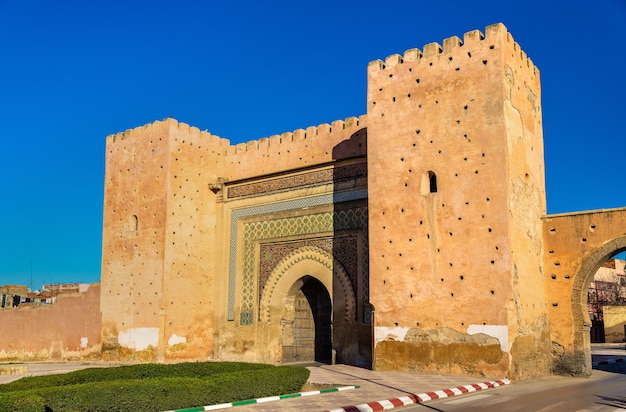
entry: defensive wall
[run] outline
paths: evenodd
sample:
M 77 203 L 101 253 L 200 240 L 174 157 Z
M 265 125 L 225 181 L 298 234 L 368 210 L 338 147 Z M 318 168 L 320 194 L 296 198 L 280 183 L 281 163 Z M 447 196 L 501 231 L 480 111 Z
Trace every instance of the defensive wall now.
M 100 283 L 94 283 L 84 292 L 79 292 L 63 294 L 57 296 L 55 303 L 28 307 L 22 305 L 16 308 L 0 310 L 0 361 L 37 361 L 60 360 L 99 359 L 101 350 L 100 342 L 101 332 L 100 297 Z

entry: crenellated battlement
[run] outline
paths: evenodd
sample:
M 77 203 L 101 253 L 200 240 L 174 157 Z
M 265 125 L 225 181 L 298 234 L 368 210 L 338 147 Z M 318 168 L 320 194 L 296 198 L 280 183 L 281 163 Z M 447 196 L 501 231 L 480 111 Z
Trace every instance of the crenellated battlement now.
M 121 140 L 132 139 L 141 136 L 145 136 L 151 134 L 161 128 L 168 126 L 176 128 L 180 132 L 194 138 L 204 139 L 206 141 L 211 145 L 215 145 L 217 147 L 226 147 L 230 146 L 230 140 L 214 135 L 207 131 L 202 131 L 198 128 L 179 121 L 173 118 L 166 118 L 161 121 L 156 121 L 152 123 L 107 136 L 106 140 L 107 144 Z
M 225 155 L 237 155 L 269 147 L 302 142 L 324 136 L 343 133 L 347 130 L 357 130 L 366 126 L 366 114 L 359 117 L 350 117 L 343 120 L 335 120 L 331 124 L 325 123 L 315 126 L 310 126 L 305 129 L 298 129 L 292 132 L 285 132 L 281 134 L 231 145 L 229 139 L 222 138 L 207 131 L 202 131 L 198 128 L 176 120 L 172 118 L 168 118 L 111 135 L 106 138 L 107 144 L 152 134 L 155 130 L 168 125 L 183 134 L 194 138 L 206 140 L 210 145 L 223 149 Z
M 436 42 L 429 43 L 424 46 L 422 51 L 417 48 L 406 50 L 403 55 L 397 54 L 393 54 L 387 57 L 384 62 L 380 60 L 371 61 L 368 66 L 369 73 L 391 69 L 406 62 L 416 62 L 431 66 L 435 64 L 440 60 L 441 56 L 448 56 L 457 52 L 461 49 L 467 50 L 468 55 L 477 57 L 480 52 L 485 49 L 486 44 L 488 50 L 493 50 L 496 44 L 500 42 L 503 36 L 504 42 L 510 47 L 513 52 L 513 57 L 517 58 L 537 74 L 538 70 L 516 42 L 506 28 L 503 23 L 498 23 L 486 27 L 485 34 L 477 30 L 464 33 L 463 40 L 456 36 L 449 37 L 443 40 L 443 46 Z
M 237 144 L 228 148 L 227 155 L 238 155 L 246 153 L 270 148 L 271 147 L 302 143 L 308 140 L 314 140 L 318 138 L 341 134 L 342 138 L 346 131 L 354 131 L 366 127 L 367 116 L 363 115 L 359 117 L 350 117 L 343 120 L 334 120 L 331 124 L 325 123 L 314 126 L 310 126 L 305 129 L 298 129 L 292 132 L 285 132 L 279 135 L 275 135 Z

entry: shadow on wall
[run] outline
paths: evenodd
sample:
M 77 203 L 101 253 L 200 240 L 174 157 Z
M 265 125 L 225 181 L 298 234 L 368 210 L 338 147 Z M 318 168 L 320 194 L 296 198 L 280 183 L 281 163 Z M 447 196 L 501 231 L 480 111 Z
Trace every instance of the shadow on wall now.
M 336 264 L 340 264 L 342 268 L 333 269 L 333 294 L 332 298 L 333 310 L 332 346 L 336 362 L 362 367 L 372 368 L 372 330 L 369 300 L 368 245 L 367 218 L 367 128 L 361 128 L 332 149 L 332 157 L 336 164 L 333 170 L 333 208 L 333 233 L 332 253 Z M 339 269 L 346 272 L 350 281 L 350 285 L 340 284 L 338 273 Z M 344 309 L 348 304 L 355 305 L 353 318 L 347 319 L 342 315 L 346 313 Z M 345 301 L 346 292 L 354 297 L 350 302 Z M 338 292 L 345 289 L 345 293 Z

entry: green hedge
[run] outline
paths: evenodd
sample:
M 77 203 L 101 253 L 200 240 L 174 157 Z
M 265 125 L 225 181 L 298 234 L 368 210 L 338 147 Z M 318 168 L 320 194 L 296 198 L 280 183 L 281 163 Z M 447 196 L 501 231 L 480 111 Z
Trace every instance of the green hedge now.
M 188 362 L 190 363 L 166 364 L 142 364 L 103 368 L 89 368 L 64 374 L 49 375 L 32 377 L 26 377 L 8 384 L 0 385 L 0 393 L 11 391 L 45 387 L 72 385 L 93 382 L 120 380 L 145 379 L 176 377 L 184 377 L 197 378 L 210 376 L 215 374 L 271 368 L 274 366 L 263 364 L 228 362 Z
M 226 372 L 215 372 L 202 376 L 186 376 L 172 377 L 169 370 L 159 377 L 155 371 L 148 378 L 103 380 L 94 378 L 98 371 L 103 371 L 119 368 L 92 369 L 91 380 L 84 383 L 66 384 L 59 386 L 36 387 L 31 385 L 29 389 L 17 389 L 3 393 L 0 397 L 0 411 L 46 411 L 50 412 L 65 411 L 159 411 L 194 407 L 289 393 L 298 392 L 307 380 L 309 372 L 306 368 L 296 367 L 276 367 L 265 365 L 254 365 L 245 371 L 246 364 L 224 364 L 223 368 L 238 371 Z M 182 367 L 188 374 L 195 367 Z M 179 365 L 157 365 L 167 368 Z M 136 365 L 142 367 L 148 365 Z

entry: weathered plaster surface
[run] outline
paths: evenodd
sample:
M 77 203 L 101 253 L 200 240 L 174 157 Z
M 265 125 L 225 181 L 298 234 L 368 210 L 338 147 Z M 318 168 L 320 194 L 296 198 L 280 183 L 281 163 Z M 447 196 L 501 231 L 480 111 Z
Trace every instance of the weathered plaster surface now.
M 605 306 L 603 307 L 605 334 L 606 342 L 619 343 L 626 342 L 626 338 L 625 334 L 626 330 L 626 306 Z
M 141 351 L 151 347 L 158 347 L 159 329 L 157 328 L 132 328 L 125 331 L 119 332 L 118 341 L 121 346 L 132 350 Z
M 508 325 L 469 325 L 467 332 L 469 335 L 484 334 L 492 337 L 498 339 L 502 352 L 509 352 L 508 333 Z
M 0 361 L 16 360 L 44 361 L 49 360 L 88 359 L 99 358 L 101 349 L 100 340 L 101 326 L 100 315 L 100 291 L 102 286 L 98 283 L 93 283 L 83 292 L 59 295 L 55 303 L 43 305 L 36 307 L 21 307 L 10 309 L 0 309 L 0 341 Z
M 376 345 L 383 341 L 403 341 L 406 335 L 410 328 L 406 327 L 375 327 L 375 334 L 374 336 Z
M 376 369 L 385 370 L 402 370 L 418 372 L 431 372 L 483 376 L 505 376 L 509 359 L 508 354 L 502 352 L 498 340 L 485 334 L 464 334 L 449 328 L 442 328 L 434 330 L 425 330 L 413 328 L 406 331 L 401 341 L 394 339 L 394 334 L 388 334 L 387 339 L 376 343 Z
M 187 342 L 187 338 L 183 336 L 179 336 L 175 334 L 174 334 L 169 338 L 168 343 L 168 345 L 173 346 L 179 344 L 183 344 Z

